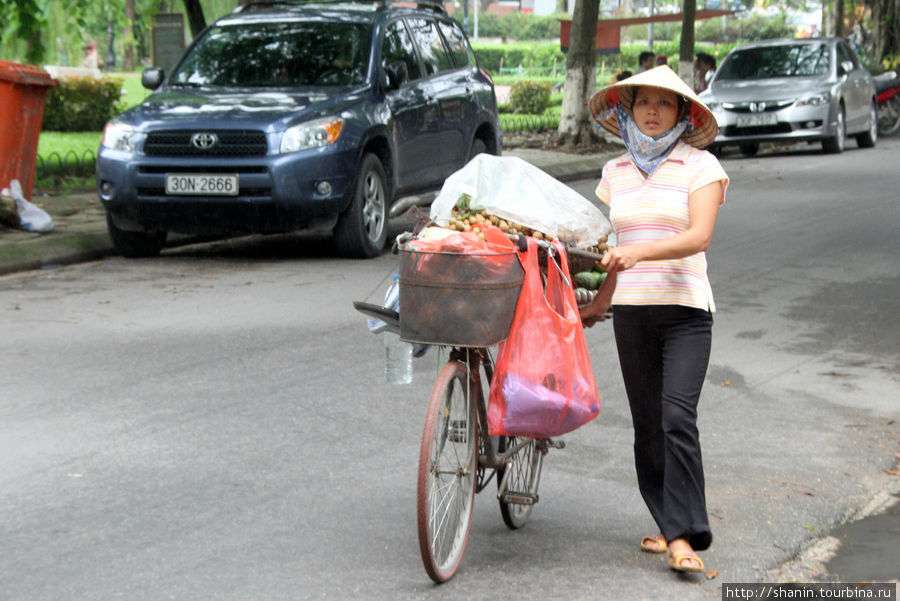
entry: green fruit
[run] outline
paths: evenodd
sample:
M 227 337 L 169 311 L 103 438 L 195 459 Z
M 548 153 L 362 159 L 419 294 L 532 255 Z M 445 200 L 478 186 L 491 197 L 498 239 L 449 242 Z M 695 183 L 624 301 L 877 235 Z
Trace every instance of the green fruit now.
M 590 271 L 588 272 L 581 272 L 577 273 L 573 276 L 577 286 L 589 290 L 597 290 L 605 278 L 605 274 L 598 273 L 594 271 Z

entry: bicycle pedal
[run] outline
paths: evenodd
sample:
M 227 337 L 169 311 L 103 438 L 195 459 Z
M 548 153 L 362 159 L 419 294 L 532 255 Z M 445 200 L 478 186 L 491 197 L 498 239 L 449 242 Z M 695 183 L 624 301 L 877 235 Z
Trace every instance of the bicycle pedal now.
M 468 420 L 450 420 L 448 427 L 448 440 L 454 443 L 467 443 L 469 439 L 468 433 L 469 435 Z
M 537 503 L 539 499 L 539 495 L 525 492 L 520 492 L 508 491 L 501 495 L 501 500 L 506 503 L 525 505 L 533 505 Z

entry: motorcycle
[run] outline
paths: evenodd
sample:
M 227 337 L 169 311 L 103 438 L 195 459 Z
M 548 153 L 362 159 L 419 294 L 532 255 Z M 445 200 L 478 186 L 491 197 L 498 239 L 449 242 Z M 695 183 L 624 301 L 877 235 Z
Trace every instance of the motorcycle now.
M 894 70 L 873 77 L 876 91 L 877 113 L 877 123 L 878 133 L 885 136 L 890 135 L 900 130 L 900 78 Z

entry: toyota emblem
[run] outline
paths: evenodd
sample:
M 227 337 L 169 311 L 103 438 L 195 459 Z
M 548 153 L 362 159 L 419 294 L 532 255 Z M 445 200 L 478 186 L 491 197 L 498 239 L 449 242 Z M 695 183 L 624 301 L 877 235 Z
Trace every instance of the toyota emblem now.
M 192 135 L 190 140 L 192 145 L 198 149 L 205 150 L 214 146 L 218 142 L 218 138 L 215 134 L 207 132 L 200 133 L 196 133 Z

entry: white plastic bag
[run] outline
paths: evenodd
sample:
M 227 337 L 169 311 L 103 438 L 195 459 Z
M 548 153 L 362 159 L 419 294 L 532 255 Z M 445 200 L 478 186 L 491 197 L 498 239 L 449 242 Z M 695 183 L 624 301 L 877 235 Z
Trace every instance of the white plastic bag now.
M 587 248 L 612 231 L 610 222 L 598 207 L 575 191 L 538 168 L 517 157 L 500 157 L 480 153 L 461 169 L 450 176 L 431 206 L 430 217 L 440 225 L 447 226 L 453 208 L 462 193 L 468 194 L 471 198 L 469 205 L 474 210 L 486 209 L 489 213 L 550 235 L 576 247 Z
M 9 189 L 3 189 L 2 194 L 12 197 L 15 201 L 16 205 L 16 209 L 19 216 L 21 229 L 28 231 L 39 232 L 48 232 L 53 230 L 53 223 L 51 217 L 42 209 L 31 203 L 24 198 L 23 192 L 19 180 L 13 179 L 10 183 Z

